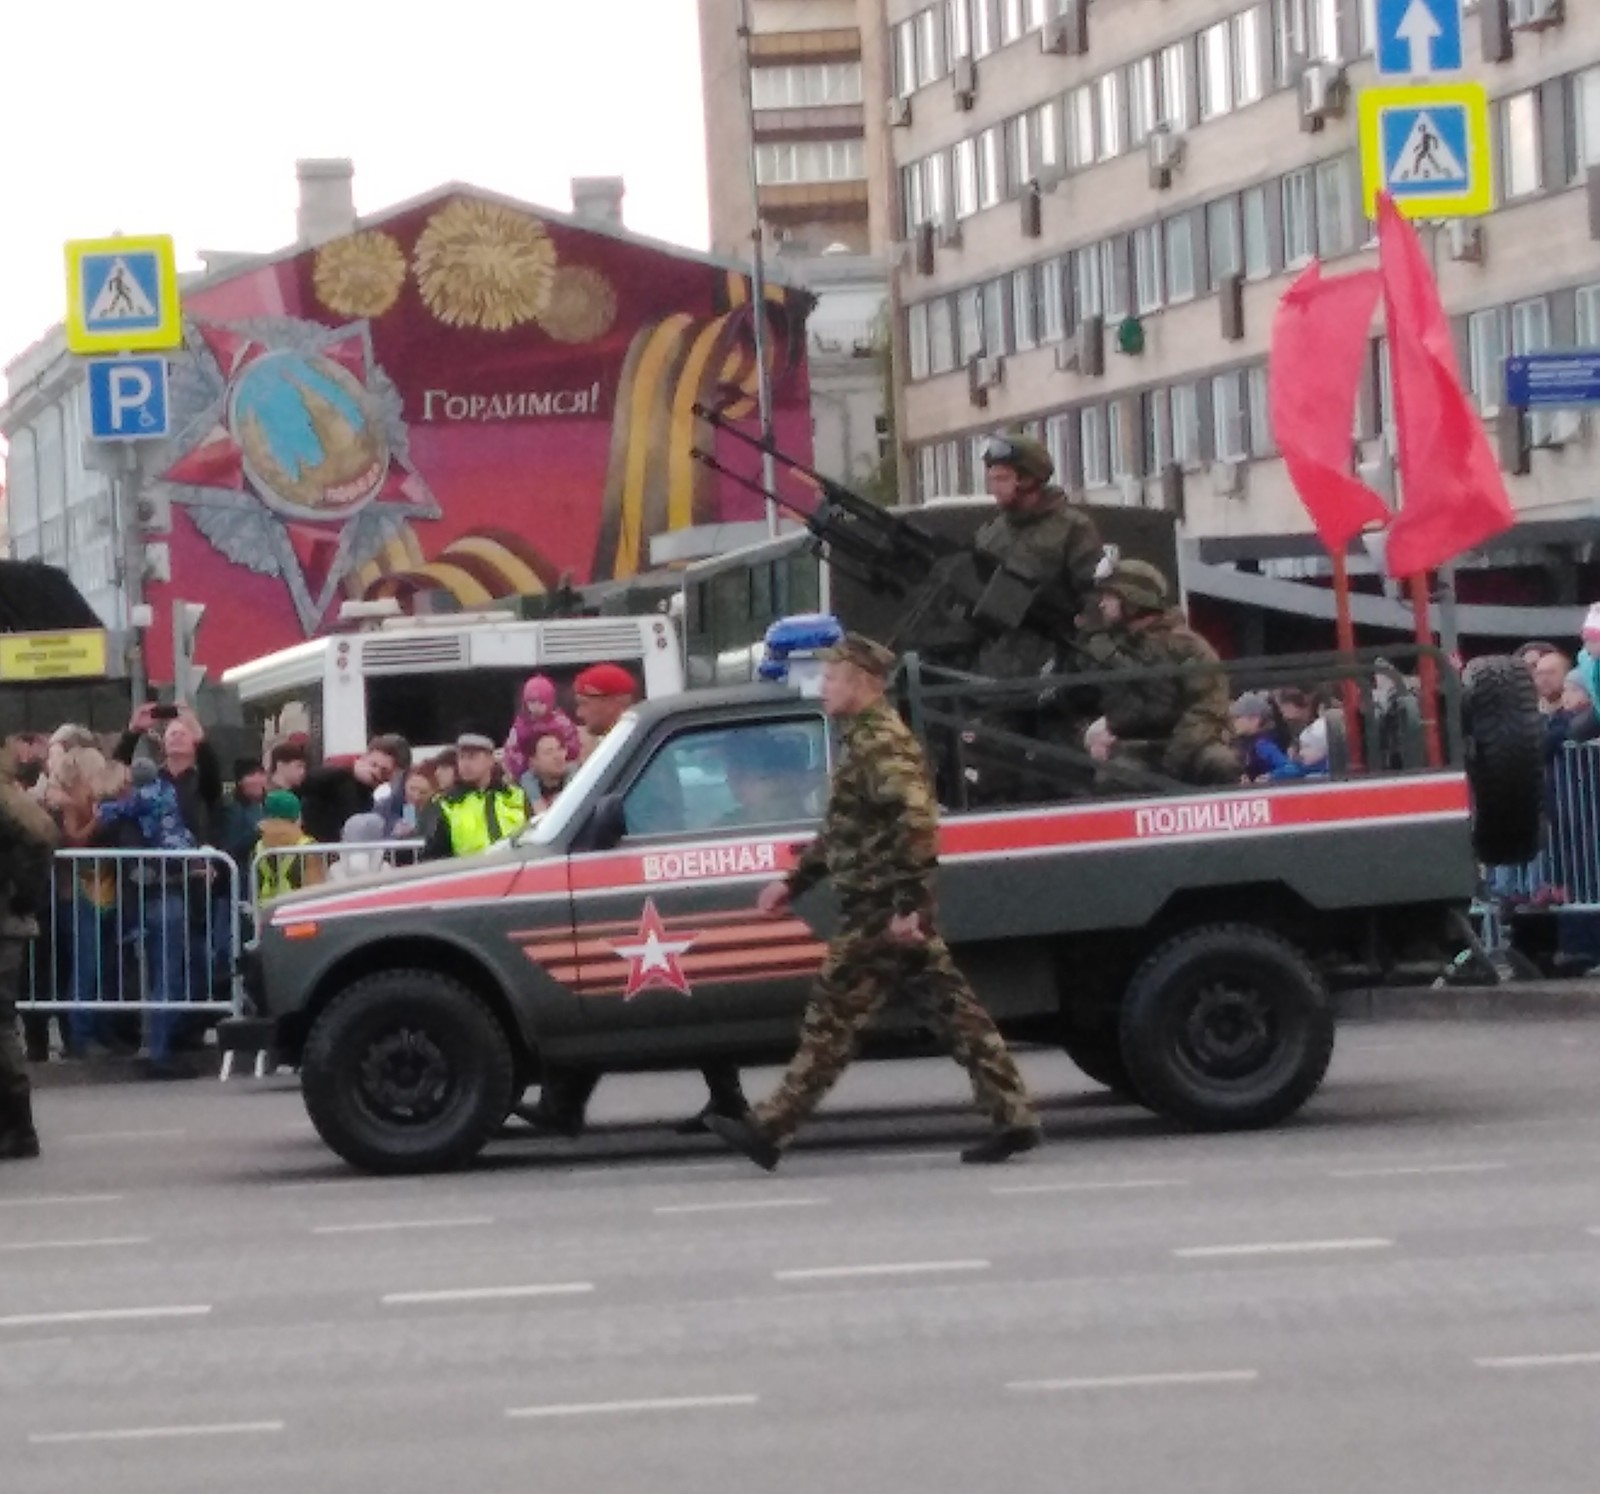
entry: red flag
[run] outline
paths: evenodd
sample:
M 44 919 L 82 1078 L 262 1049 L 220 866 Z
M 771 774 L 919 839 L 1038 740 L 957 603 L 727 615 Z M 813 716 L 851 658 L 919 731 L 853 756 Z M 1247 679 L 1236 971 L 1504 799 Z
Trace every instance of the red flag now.
M 1390 575 L 1408 578 L 1438 567 L 1513 526 L 1515 516 L 1497 460 L 1480 419 L 1461 383 L 1448 321 L 1418 235 L 1385 194 L 1379 201 L 1380 272 L 1383 282 L 1403 503 L 1389 531 L 1386 554 Z
M 1378 271 L 1369 270 L 1324 280 L 1320 265 L 1312 263 L 1285 294 L 1274 321 L 1269 362 L 1269 392 L 1273 433 L 1294 485 L 1326 548 L 1342 554 L 1351 540 L 1367 526 L 1387 524 L 1391 513 L 1382 499 L 1350 473 L 1354 414 L 1370 327 L 1380 291 Z

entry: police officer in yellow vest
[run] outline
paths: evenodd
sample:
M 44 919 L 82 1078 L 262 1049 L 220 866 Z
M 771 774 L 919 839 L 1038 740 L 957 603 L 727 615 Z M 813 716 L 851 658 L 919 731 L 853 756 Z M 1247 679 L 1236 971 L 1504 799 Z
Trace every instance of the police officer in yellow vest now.
M 523 790 L 505 778 L 495 760 L 495 745 L 488 736 L 468 733 L 457 740 L 458 784 L 437 803 L 438 817 L 423 854 L 428 859 L 476 854 L 513 834 L 526 824 L 531 813 Z

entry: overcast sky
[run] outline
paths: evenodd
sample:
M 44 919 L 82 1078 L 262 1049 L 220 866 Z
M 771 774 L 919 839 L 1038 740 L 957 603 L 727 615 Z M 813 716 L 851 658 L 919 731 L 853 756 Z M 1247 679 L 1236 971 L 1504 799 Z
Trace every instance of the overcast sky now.
M 565 212 L 573 175 L 622 174 L 627 181 L 626 224 L 638 231 L 700 249 L 707 241 L 696 0 L 275 0 L 251 6 L 200 0 L 0 0 L 0 114 L 6 141 L 0 195 L 0 367 L 64 314 L 62 242 L 111 233 L 171 233 L 185 268 L 201 249 L 273 250 L 294 239 L 297 157 L 352 157 L 357 210 L 368 214 L 455 178 Z

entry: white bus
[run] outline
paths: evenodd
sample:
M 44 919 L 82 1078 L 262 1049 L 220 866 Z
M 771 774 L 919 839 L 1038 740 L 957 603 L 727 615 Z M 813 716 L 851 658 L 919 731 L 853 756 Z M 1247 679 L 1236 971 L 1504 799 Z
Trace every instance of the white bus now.
M 678 693 L 684 686 L 682 654 L 673 618 L 660 615 L 518 621 L 503 613 L 389 618 L 373 629 L 310 640 L 228 669 L 221 682 L 237 691 L 247 724 L 266 742 L 293 732 L 308 732 L 317 755 L 329 757 L 363 752 L 372 736 L 391 733 L 403 736 L 422 760 L 450 744 L 464 731 L 487 732 L 499 740 L 509 731 L 526 677 L 539 672 L 554 681 L 569 712 L 573 677 L 590 664 L 611 661 L 630 669 L 646 698 Z

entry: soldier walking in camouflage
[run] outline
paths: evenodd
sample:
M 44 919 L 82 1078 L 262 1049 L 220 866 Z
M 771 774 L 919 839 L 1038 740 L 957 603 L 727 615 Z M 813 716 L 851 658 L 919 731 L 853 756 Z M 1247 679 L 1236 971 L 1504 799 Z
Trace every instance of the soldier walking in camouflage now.
M 718 1135 L 769 1171 L 777 1166 L 783 1149 L 851 1062 L 864 1027 L 887 1001 L 903 993 L 917 999 L 924 1015 L 971 1077 L 975 1096 L 997 1126 L 989 1138 L 961 1153 L 967 1163 L 998 1163 L 1040 1144 L 1038 1120 L 1018 1069 L 988 1013 L 980 1006 L 934 925 L 933 884 L 937 858 L 937 809 L 921 746 L 884 697 L 895 656 L 873 641 L 852 634 L 828 654 L 822 690 L 823 708 L 841 724 L 843 746 L 823 827 L 788 878 L 764 888 L 758 906 L 766 916 L 786 917 L 792 899 L 829 876 L 840 903 L 840 923 L 807 1008 L 799 1049 L 774 1093 L 740 1121 L 709 1114 L 706 1122 Z
M 32 1117 L 30 1088 L 22 1043 L 18 1040 L 16 1004 L 29 943 L 41 932 L 34 911 L 48 895 L 51 853 L 57 838 L 52 818 L 17 784 L 15 744 L 8 742 L 0 750 L 0 1161 L 38 1157 L 40 1148 Z

